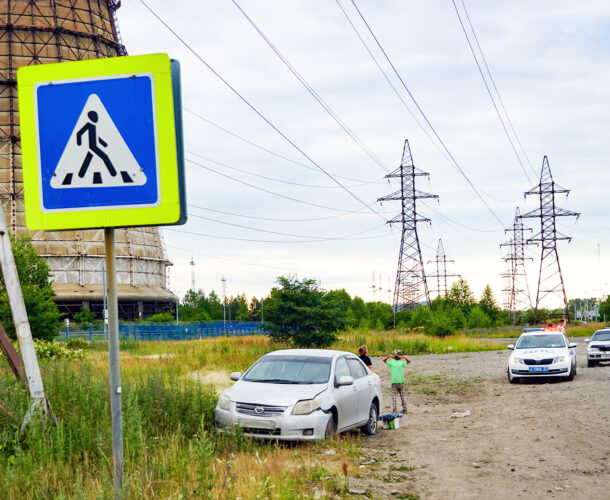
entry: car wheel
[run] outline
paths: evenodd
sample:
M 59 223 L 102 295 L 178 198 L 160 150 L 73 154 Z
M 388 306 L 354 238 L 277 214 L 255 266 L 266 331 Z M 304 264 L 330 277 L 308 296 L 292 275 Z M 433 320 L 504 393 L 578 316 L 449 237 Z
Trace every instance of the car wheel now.
M 575 363 L 571 365 L 570 373 L 568 377 L 567 378 L 568 381 L 572 381 L 573 380 L 575 375 L 576 375 L 576 365 Z
M 514 377 L 509 371 L 508 374 L 508 381 L 513 384 L 519 383 L 520 382 L 520 378 L 518 377 Z
M 587 360 L 587 365 L 588 367 L 592 367 L 595 366 L 595 362 L 591 360 Z
M 376 434 L 377 430 L 378 411 L 376 406 L 374 402 L 372 402 L 369 411 L 369 417 L 367 423 L 361 427 L 362 432 L 368 435 L 372 435 Z
M 325 438 L 328 439 L 332 438 L 335 435 L 336 431 L 336 425 L 335 421 L 334 416 L 331 412 L 325 431 Z

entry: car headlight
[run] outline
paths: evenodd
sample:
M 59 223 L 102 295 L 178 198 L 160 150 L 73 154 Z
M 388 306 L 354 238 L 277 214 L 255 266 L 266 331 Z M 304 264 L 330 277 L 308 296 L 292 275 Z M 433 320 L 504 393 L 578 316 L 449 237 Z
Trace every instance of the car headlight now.
M 524 358 L 514 357 L 513 358 L 513 362 L 516 363 L 521 364 L 525 364 L 524 362 Z
M 564 356 L 555 357 L 552 362 L 553 364 L 556 363 L 563 362 L 568 360 L 568 356 L 566 355 L 562 355 Z
M 219 397 L 218 402 L 218 407 L 223 410 L 228 411 L 230 410 L 230 403 L 231 401 L 229 397 L 223 394 Z
M 316 398 L 315 399 L 305 400 L 300 401 L 296 403 L 292 412 L 293 415 L 307 415 L 320 408 L 321 404 L 321 400 Z
M 596 347 L 588 347 L 588 351 L 593 351 L 597 352 L 598 350 L 598 348 Z

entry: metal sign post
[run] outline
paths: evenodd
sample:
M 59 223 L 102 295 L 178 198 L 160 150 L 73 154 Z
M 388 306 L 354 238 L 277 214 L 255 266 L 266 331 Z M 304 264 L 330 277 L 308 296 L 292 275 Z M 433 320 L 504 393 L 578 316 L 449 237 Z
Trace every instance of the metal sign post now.
M 117 278 L 114 228 L 153 225 L 173 225 L 186 223 L 186 206 L 179 63 L 162 54 L 110 58 L 20 67 L 18 79 L 26 225 L 32 230 L 48 230 L 105 228 L 106 269 L 102 277 L 107 284 L 105 315 L 107 310 L 110 379 L 109 384 L 112 424 L 113 472 L 115 498 L 121 498 L 124 468 L 119 350 Z
M 109 365 L 111 417 L 113 456 L 113 474 L 115 493 L 115 498 L 120 498 L 121 491 L 123 486 L 123 469 L 124 465 L 123 454 L 122 415 L 120 364 L 118 320 L 118 303 L 116 277 L 115 239 L 114 228 L 104 228 L 105 242 L 106 266 L 108 273 L 108 310 L 109 314 L 108 335 Z

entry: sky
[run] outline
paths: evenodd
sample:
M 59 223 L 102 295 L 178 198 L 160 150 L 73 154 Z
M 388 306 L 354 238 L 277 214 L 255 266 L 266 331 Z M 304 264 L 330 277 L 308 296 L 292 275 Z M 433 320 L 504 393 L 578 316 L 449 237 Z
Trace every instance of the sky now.
M 558 205 L 582 216 L 557 218 L 557 229 L 573 239 L 557 243 L 568 298 L 607 295 L 610 281 L 610 198 L 607 194 L 610 87 L 610 3 L 602 0 L 548 0 L 530 1 L 446 0 L 332 0 L 144 1 L 175 33 L 170 32 L 139 0 L 131 0 L 116 11 L 122 40 L 130 55 L 163 52 L 180 61 L 184 112 L 188 222 L 184 225 L 161 229 L 172 265 L 169 288 L 180 296 L 190 289 L 194 274 L 195 288 L 222 294 L 224 276 L 227 296 L 245 293 L 248 298 L 266 296 L 279 275 L 317 279 L 325 290 L 345 288 L 353 297 L 390 302 L 397 269 L 401 227 L 384 223 L 400 212 L 400 202 L 376 202 L 401 187 L 383 176 L 400 166 L 404 141 L 408 138 L 415 166 L 431 176 L 417 178 L 416 189 L 439 195 L 439 200 L 417 200 L 418 214 L 431 222 L 417 225 L 426 272 L 432 274 L 439 238 L 449 260 L 448 272 L 463 275 L 478 298 L 489 283 L 501 305 L 505 265 L 499 245 L 507 240 L 503 229 L 512 225 L 517 206 L 524 213 L 537 208 L 538 199 L 522 195 L 538 183 L 543 156 L 547 155 L 555 182 L 571 191 L 568 197 L 557 196 Z M 500 97 L 500 103 L 479 52 L 479 61 L 507 130 L 503 129 L 460 24 L 460 17 L 476 50 L 464 4 Z M 527 271 L 530 291 L 535 298 L 541 248 L 529 245 Z M 308 85 L 306 89 L 249 22 L 238 5 Z M 540 219 L 528 219 L 526 223 L 538 233 Z M 317 95 L 333 113 L 327 112 L 311 94 Z M 384 51 L 375 43 L 367 24 Z

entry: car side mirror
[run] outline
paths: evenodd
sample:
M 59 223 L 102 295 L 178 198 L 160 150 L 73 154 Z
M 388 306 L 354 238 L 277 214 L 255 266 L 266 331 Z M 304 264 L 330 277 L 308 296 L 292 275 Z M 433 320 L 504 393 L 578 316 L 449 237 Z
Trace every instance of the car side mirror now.
M 230 379 L 233 381 L 238 381 L 241 377 L 241 372 L 232 372 L 230 375 Z
M 568 348 L 576 348 L 577 346 L 577 344 L 572 342 L 568 344 Z
M 339 379 L 337 386 L 348 386 L 353 384 L 353 377 L 351 376 L 341 376 Z
M 514 344 L 510 344 L 505 347 L 509 350 L 514 350 L 515 346 Z

